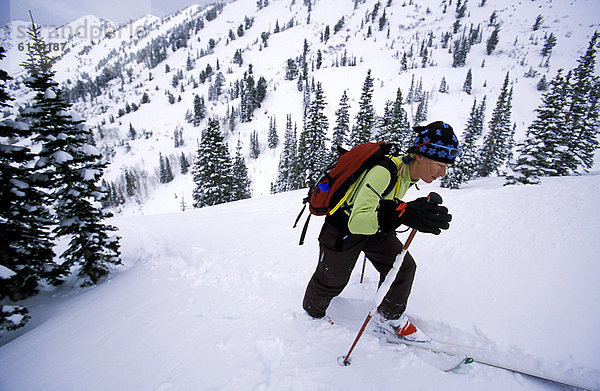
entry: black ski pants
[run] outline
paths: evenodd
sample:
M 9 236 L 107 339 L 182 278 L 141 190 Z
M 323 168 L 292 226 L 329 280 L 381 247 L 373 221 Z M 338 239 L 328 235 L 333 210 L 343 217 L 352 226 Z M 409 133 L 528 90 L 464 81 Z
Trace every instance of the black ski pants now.
M 353 269 L 362 250 L 380 275 L 379 286 L 383 283 L 385 277 L 392 267 L 396 257 L 402 250 L 403 245 L 394 234 L 383 237 L 376 235 L 362 235 L 352 234 L 337 229 L 326 219 L 319 236 L 320 252 L 317 267 L 307 286 L 303 302 L 303 307 L 308 314 L 316 318 L 324 317 L 327 309 L 332 299 L 341 293 L 349 281 Z M 387 319 L 398 319 L 405 310 L 412 286 L 416 270 L 416 264 L 411 255 L 407 252 L 397 275 L 388 292 L 378 309 Z

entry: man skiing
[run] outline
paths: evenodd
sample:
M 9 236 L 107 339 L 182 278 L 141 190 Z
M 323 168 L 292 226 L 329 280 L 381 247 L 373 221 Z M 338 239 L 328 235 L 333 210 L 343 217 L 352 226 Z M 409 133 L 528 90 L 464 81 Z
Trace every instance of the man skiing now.
M 426 196 L 406 203 L 400 200 L 411 186 L 421 180 L 428 183 L 446 175 L 447 168 L 460 153 L 457 139 L 451 126 L 441 121 L 437 121 L 424 126 L 415 127 L 416 138 L 404 157 L 389 156 L 397 167 L 397 178 L 393 178 L 389 170 L 381 165 L 376 165 L 360 176 L 342 211 L 326 217 L 319 236 L 320 253 L 317 267 L 307 286 L 302 307 L 314 318 L 324 317 L 331 300 L 342 292 L 349 280 L 352 272 L 361 250 L 380 274 L 380 285 L 392 267 L 396 257 L 402 250 L 403 245 L 394 233 L 401 224 L 422 232 L 436 234 L 448 228 L 452 217 L 446 207 L 427 202 Z M 406 254 L 396 277 L 373 318 L 376 326 L 388 335 L 413 341 L 428 341 L 429 337 L 415 327 L 404 313 L 411 290 L 416 270 L 416 264 L 410 253 Z M 383 193 L 393 179 L 395 186 L 387 195 Z

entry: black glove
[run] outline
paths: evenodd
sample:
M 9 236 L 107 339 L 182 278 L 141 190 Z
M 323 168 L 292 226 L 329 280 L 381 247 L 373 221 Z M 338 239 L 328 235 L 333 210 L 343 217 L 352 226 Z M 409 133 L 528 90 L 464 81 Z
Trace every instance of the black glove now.
M 378 214 L 378 220 L 381 232 L 390 232 L 394 230 L 402 224 L 415 229 L 421 232 L 427 233 L 440 234 L 442 229 L 448 229 L 452 217 L 448 212 L 448 208 L 427 201 L 426 196 L 407 203 L 397 200 L 381 200 L 379 205 Z

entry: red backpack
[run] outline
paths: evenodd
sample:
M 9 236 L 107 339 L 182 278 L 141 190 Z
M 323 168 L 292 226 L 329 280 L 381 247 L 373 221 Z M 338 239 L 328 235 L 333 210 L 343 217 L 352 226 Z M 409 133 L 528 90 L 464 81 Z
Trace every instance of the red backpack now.
M 303 200 L 304 205 L 294 224 L 295 228 L 308 203 L 310 213 L 318 216 L 327 215 L 332 215 L 340 210 L 354 189 L 358 179 L 364 172 L 376 165 L 382 165 L 391 171 L 391 182 L 381 196 L 390 192 L 394 187 L 396 182 L 397 168 L 393 161 L 388 157 L 396 148 L 395 144 L 384 142 L 371 142 L 358 145 L 349 151 L 341 150 L 337 161 L 329 165 L 315 185 L 310 187 L 307 196 Z M 299 244 L 303 244 L 310 218 L 310 214 L 304 225 Z

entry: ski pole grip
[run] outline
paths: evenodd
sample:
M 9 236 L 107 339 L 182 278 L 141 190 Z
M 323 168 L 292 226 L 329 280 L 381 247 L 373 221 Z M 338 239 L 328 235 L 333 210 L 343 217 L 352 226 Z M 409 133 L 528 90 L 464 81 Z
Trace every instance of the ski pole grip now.
M 437 193 L 435 192 L 430 192 L 427 198 L 427 201 L 436 205 L 439 205 L 443 203 L 442 197 Z

